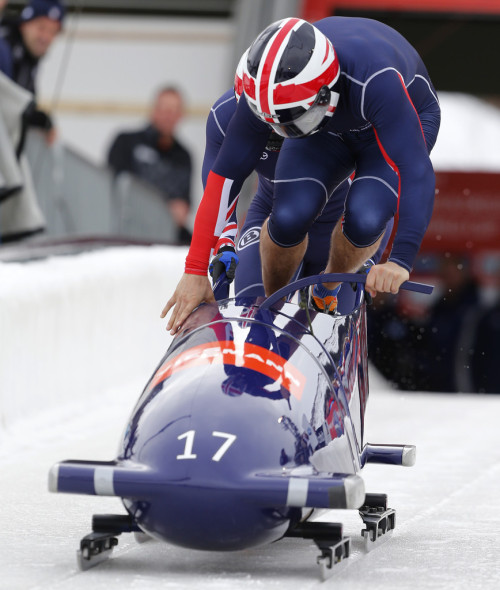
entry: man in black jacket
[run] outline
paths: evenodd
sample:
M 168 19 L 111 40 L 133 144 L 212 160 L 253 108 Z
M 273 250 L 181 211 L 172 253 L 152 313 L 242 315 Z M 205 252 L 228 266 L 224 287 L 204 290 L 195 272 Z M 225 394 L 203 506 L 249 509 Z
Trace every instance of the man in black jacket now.
M 108 156 L 108 163 L 115 173 L 127 172 L 139 178 L 159 191 L 165 201 L 171 215 L 177 226 L 177 241 L 182 244 L 190 244 L 191 234 L 186 227 L 190 210 L 190 191 L 192 163 L 190 153 L 180 144 L 175 135 L 175 129 L 183 114 L 183 98 L 176 88 L 169 86 L 159 90 L 153 104 L 148 125 L 141 130 L 120 133 L 113 141 Z

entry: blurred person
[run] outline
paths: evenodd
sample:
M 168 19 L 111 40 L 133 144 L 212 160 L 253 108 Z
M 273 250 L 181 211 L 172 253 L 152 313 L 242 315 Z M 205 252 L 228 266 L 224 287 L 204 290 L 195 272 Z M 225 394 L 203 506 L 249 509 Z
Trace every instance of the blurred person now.
M 439 273 L 443 283 L 443 294 L 431 308 L 422 333 L 422 352 L 427 358 L 427 368 L 423 389 L 441 392 L 460 392 L 471 391 L 473 387 L 471 365 L 474 335 L 474 328 L 481 303 L 479 286 L 472 273 L 468 259 L 458 255 L 449 255 L 442 259 Z
M 373 304 L 367 307 L 367 332 L 368 354 L 369 359 L 381 374 L 396 387 L 403 390 L 415 390 L 422 389 L 422 376 L 428 368 L 421 362 L 421 340 L 420 327 L 413 318 L 407 315 L 406 310 L 400 308 L 398 297 L 391 294 L 383 294 L 373 300 Z
M 0 24 L 0 70 L 16 83 L 33 94 L 36 101 L 36 79 L 40 60 L 46 55 L 53 42 L 61 31 L 65 13 L 65 5 L 57 0 L 30 0 L 19 16 L 5 15 Z M 48 144 L 52 144 L 57 136 L 51 116 L 47 113 L 37 108 L 33 108 L 25 116 L 28 127 L 37 128 L 44 132 Z
M 190 244 L 191 234 L 187 227 L 191 203 L 191 182 L 192 162 L 190 153 L 178 140 L 175 133 L 178 124 L 184 116 L 184 103 L 180 91 L 171 85 L 160 89 L 155 96 L 147 126 L 137 131 L 120 132 L 113 141 L 108 154 L 108 164 L 116 174 L 126 172 L 139 178 L 155 188 L 161 193 L 177 226 L 177 243 Z
M 23 151 L 26 127 L 26 114 L 31 112 L 34 107 L 33 95 L 7 77 L 4 73 L 0 72 L 0 242 L 20 240 L 44 230 L 45 221 L 38 203 L 28 161 Z
M 484 310 L 478 321 L 476 329 L 476 337 L 474 341 L 473 365 L 474 385 L 475 391 L 479 393 L 495 393 L 500 394 L 500 369 L 499 365 L 500 355 L 500 297 L 494 305 Z
M 481 311 L 481 301 L 479 285 L 471 271 L 469 262 L 465 257 L 455 254 L 448 254 L 440 261 L 439 274 L 443 287 L 440 296 L 426 311 L 424 317 L 418 318 L 398 307 L 394 297 L 389 296 L 375 302 L 368 311 L 368 336 L 370 357 L 381 373 L 403 390 L 411 390 L 445 392 L 468 392 L 477 391 L 474 381 L 473 359 L 477 346 L 476 324 Z M 487 350 L 493 351 L 494 347 Z
M 186 262 L 184 275 L 162 313 L 172 312 L 166 328 L 175 331 L 198 304 L 211 298 L 207 274 L 210 255 L 220 232 L 219 221 L 237 198 L 237 188 L 233 188 L 233 171 L 244 164 L 250 151 L 263 149 L 271 129 L 285 138 L 277 164 L 272 212 L 262 227 L 261 240 L 262 267 L 266 294 L 272 294 L 290 280 L 306 250 L 308 231 L 323 208 L 332 190 L 356 170 L 356 176 L 347 195 L 344 214 L 333 232 L 326 272 L 353 272 L 380 247 L 388 220 L 398 216 L 398 224 L 389 260 L 371 267 L 365 284 L 369 293 L 396 292 L 408 278 L 432 213 L 434 199 L 435 177 L 429 155 L 436 140 L 440 122 L 440 109 L 436 94 L 423 62 L 413 47 L 395 30 L 375 20 L 359 18 L 330 17 L 312 24 L 300 19 L 288 18 L 272 24 L 260 34 L 242 58 L 241 97 L 232 125 L 240 125 L 243 140 L 241 148 L 226 159 L 223 166 L 214 165 L 196 217 L 192 243 Z M 314 308 L 334 314 L 339 284 L 325 283 L 310 290 L 310 301 Z
M 500 369 L 499 365 L 500 357 L 500 251 L 492 260 L 491 273 L 492 283 L 495 293 L 495 299 L 492 304 L 483 306 L 477 318 L 473 350 L 472 368 L 474 379 L 475 391 L 479 393 L 495 393 L 500 394 Z

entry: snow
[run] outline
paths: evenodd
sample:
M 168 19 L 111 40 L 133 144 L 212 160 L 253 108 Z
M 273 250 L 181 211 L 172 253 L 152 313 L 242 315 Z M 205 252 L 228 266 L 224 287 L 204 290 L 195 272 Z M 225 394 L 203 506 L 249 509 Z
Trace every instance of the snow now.
M 71 399 L 96 399 L 101 392 L 140 375 L 146 380 L 168 344 L 168 336 L 158 317 L 171 292 L 172 284 L 180 278 L 187 248 L 143 247 L 111 248 L 97 252 L 89 252 L 74 256 L 63 256 L 27 263 L 0 263 L 0 331 L 4 344 L 0 358 L 0 440 L 3 427 L 22 417 L 56 406 Z
M 12 394 L 3 388 L 17 384 L 0 377 L 0 395 L 3 423 L 0 427 L 0 496 L 2 503 L 0 522 L 0 590 L 88 589 L 246 589 L 317 588 L 356 589 L 455 588 L 496 589 L 500 587 L 498 557 L 500 550 L 500 462 L 497 421 L 500 410 L 500 396 L 425 394 L 395 392 L 372 370 L 366 440 L 373 443 L 405 443 L 417 445 L 417 464 L 411 468 L 369 465 L 362 471 L 368 491 L 388 493 L 390 506 L 397 509 L 397 525 L 392 538 L 369 554 L 364 553 L 359 533 L 363 525 L 355 512 L 331 512 L 327 518 L 344 522 L 346 534 L 353 536 L 352 555 L 327 582 L 321 583 L 315 563 L 317 551 L 312 543 L 291 538 L 266 547 L 233 553 L 196 552 L 153 541 L 138 545 L 131 535 L 123 535 L 110 560 L 87 572 L 77 571 L 75 554 L 80 538 L 89 533 L 92 513 L 123 512 L 119 499 L 53 494 L 46 491 L 49 467 L 63 459 L 113 460 L 125 422 L 147 378 L 170 341 L 158 314 L 174 287 L 184 251 L 158 247 L 117 249 L 20 265 L 0 265 L 0 328 L 4 344 L 2 352 L 14 366 L 1 365 L 1 373 L 29 373 L 30 358 L 10 355 L 10 343 L 24 339 L 25 351 L 34 357 L 43 347 L 44 337 L 54 356 L 45 355 L 32 388 L 21 398 L 21 387 Z M 63 386 L 52 377 L 55 365 L 80 358 L 79 373 L 64 373 Z M 43 312 L 57 292 L 60 313 Z M 86 372 L 85 382 L 95 384 L 89 396 L 77 381 Z M 103 337 L 92 339 L 93 352 L 86 351 L 86 338 L 97 330 Z M 49 329 L 49 316 L 54 321 L 63 314 L 53 335 Z M 47 390 L 55 384 L 58 389 L 56 397 Z M 113 379 L 105 377 L 109 365 Z M 10 312 L 16 315 L 9 325 Z

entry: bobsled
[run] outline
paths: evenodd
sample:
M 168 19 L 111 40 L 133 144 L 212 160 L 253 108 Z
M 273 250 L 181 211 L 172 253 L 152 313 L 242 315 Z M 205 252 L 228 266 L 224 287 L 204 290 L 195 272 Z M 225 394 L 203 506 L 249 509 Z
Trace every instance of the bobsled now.
M 117 458 L 107 462 L 67 460 L 53 466 L 49 475 L 49 489 L 54 492 L 120 497 L 126 511 L 120 515 L 93 515 L 92 532 L 81 540 L 77 558 L 81 569 L 86 569 L 107 558 L 122 533 L 136 533 L 138 540 L 151 537 L 186 548 L 215 551 L 233 551 L 270 543 L 285 537 L 303 538 L 318 545 L 318 560 L 323 577 L 350 553 L 350 538 L 344 536 L 341 523 L 319 522 L 308 517 L 313 509 L 358 510 L 365 527 L 361 530 L 368 550 L 395 527 L 395 510 L 388 507 L 385 494 L 367 494 L 360 471 L 368 462 L 410 466 L 415 462 L 415 446 L 402 444 L 382 445 L 364 443 L 364 415 L 369 392 L 368 379 L 364 274 L 314 276 L 297 281 L 266 299 L 229 298 L 200 306 L 186 319 L 143 391 L 126 425 Z M 328 315 L 309 308 L 302 294 L 309 283 L 342 280 L 338 315 Z M 407 283 L 405 287 L 417 289 L 418 284 Z

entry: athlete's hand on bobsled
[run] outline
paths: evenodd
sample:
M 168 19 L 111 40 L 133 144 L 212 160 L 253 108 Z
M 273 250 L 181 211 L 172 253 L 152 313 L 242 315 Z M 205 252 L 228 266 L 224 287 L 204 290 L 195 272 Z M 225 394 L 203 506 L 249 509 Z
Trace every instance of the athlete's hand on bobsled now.
M 229 282 L 235 279 L 235 272 L 239 259 L 234 249 L 230 246 L 225 246 L 220 248 L 216 256 L 212 260 L 209 267 L 209 272 L 214 283 L 215 283 L 220 276 L 224 271 Z
M 215 300 L 211 286 L 207 276 L 190 274 L 185 273 L 179 282 L 174 293 L 165 306 L 161 314 L 161 318 L 164 318 L 173 307 L 172 313 L 167 323 L 166 329 L 173 335 L 178 331 L 184 321 L 195 308 L 203 302 L 214 302 Z
M 367 277 L 365 286 L 366 290 L 372 297 L 376 296 L 377 292 L 391 293 L 395 294 L 398 293 L 401 284 L 409 279 L 409 273 L 406 269 L 391 261 L 385 263 L 373 266 L 370 270 Z

